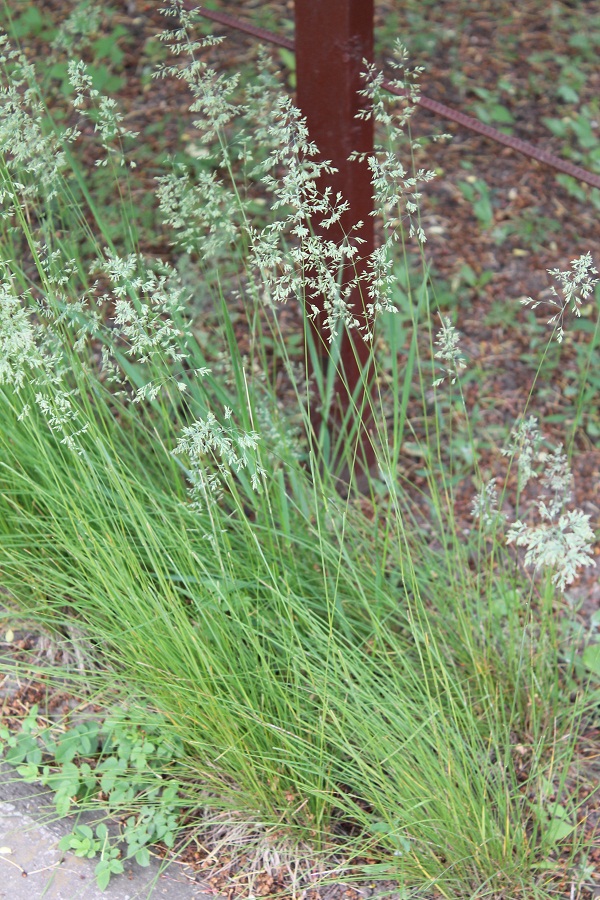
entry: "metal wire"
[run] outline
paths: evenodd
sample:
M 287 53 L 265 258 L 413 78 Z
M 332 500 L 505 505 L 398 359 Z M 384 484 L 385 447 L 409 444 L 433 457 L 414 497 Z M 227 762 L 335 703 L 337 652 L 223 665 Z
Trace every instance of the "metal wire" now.
M 265 29 L 260 28 L 245 22 L 227 14 L 210 10 L 203 7 L 196 7 L 191 0 L 185 0 L 183 6 L 190 11 L 195 12 L 201 16 L 236 30 L 244 32 L 253 36 L 262 41 L 280 46 L 290 50 L 294 51 L 294 41 L 283 37 Z
M 578 180 L 600 189 L 600 176 L 568 161 L 564 160 L 545 150 L 538 148 L 526 141 L 499 131 L 473 117 L 467 115 L 442 103 L 421 95 L 417 99 L 417 105 L 459 125 L 494 141 L 539 162 L 571 176 Z M 184 7 L 208 19 L 230 28 L 244 32 L 262 41 L 294 51 L 294 41 L 267 30 L 242 21 L 230 15 L 200 7 L 194 7 L 192 0 L 184 0 Z M 406 96 L 405 92 L 394 87 L 390 82 L 386 81 L 383 86 L 391 93 L 400 96 Z

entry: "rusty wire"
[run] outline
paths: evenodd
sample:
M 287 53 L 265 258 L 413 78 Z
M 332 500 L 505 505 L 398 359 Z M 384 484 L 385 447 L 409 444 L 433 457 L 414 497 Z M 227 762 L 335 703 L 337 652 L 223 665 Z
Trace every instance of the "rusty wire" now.
M 561 159 L 548 151 L 538 148 L 526 141 L 504 133 L 462 112 L 421 94 L 416 101 L 418 105 L 441 117 L 454 122 L 469 130 L 488 138 L 528 157 L 573 177 L 578 180 L 600 189 L 600 175 L 592 173 L 569 161 Z M 230 28 L 244 32 L 262 41 L 282 47 L 293 52 L 295 48 L 294 41 L 267 30 L 242 21 L 230 15 L 200 7 L 194 7 L 192 0 L 184 0 L 183 6 L 203 17 Z M 407 94 L 386 80 L 383 85 L 390 93 L 400 96 Z

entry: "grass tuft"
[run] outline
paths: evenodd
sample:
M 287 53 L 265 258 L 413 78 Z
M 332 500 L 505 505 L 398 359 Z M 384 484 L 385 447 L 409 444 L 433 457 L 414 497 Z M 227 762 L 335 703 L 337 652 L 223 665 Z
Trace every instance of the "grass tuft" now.
M 324 216 L 336 222 L 342 208 L 317 192 L 316 177 L 326 173 L 289 98 L 269 92 L 273 76 L 266 68 L 240 101 L 237 79 L 216 73 L 204 60 L 212 42 L 196 40 L 178 4 L 180 26 L 167 35 L 177 59 L 160 74 L 186 80 L 212 168 L 196 181 L 178 166 L 158 179 L 157 202 L 174 246 L 166 259 L 141 254 L 131 197 L 132 134 L 77 60 L 70 65 L 69 130 L 56 126 L 24 55 L 4 42 L 0 170 L 2 194 L 0 324 L 0 574 L 13 606 L 60 641 L 77 634 L 80 668 L 88 667 L 99 690 L 117 683 L 132 709 L 153 711 L 180 752 L 168 763 L 180 786 L 178 802 L 218 857 L 219 846 L 242 847 L 251 871 L 281 865 L 339 879 L 392 879 L 408 892 L 437 890 L 445 898 L 551 897 L 553 873 L 542 866 L 566 840 L 575 861 L 589 840 L 569 791 L 578 738 L 589 713 L 586 679 L 562 644 L 563 624 L 571 614 L 561 591 L 592 558 L 590 517 L 569 508 L 571 476 L 561 448 L 541 455 L 543 436 L 524 399 L 523 416 L 506 442 L 507 474 L 502 486 L 484 478 L 475 462 L 466 475 L 452 442 L 459 423 L 477 460 L 461 379 L 469 368 L 451 319 L 438 309 L 425 260 L 418 288 L 408 279 L 410 234 L 422 245 L 418 187 L 430 172 L 408 176 L 397 155 L 405 124 L 380 105 L 376 72 L 369 75 L 383 142 L 371 164 L 381 218 L 390 226 L 366 276 L 352 281 L 365 297 L 375 388 L 367 400 L 371 433 L 361 433 L 356 408 L 343 441 L 315 423 L 315 407 L 326 423 L 340 377 L 339 334 L 353 325 L 348 286 L 337 276 L 353 257 L 350 241 L 324 241 L 311 225 Z M 310 379 L 301 374 L 311 343 L 291 340 L 278 312 L 280 301 L 296 302 L 300 321 L 316 291 L 325 297 L 329 362 Z M 87 188 L 86 156 L 80 153 L 80 119 L 94 122 L 99 164 L 131 227 L 113 229 Z M 592 260 L 582 257 L 552 296 L 561 340 L 570 304 L 576 312 L 594 288 Z M 342 492 L 332 458 L 349 473 L 368 439 L 375 459 L 360 496 L 352 482 Z M 473 520 L 458 514 L 456 493 L 467 478 L 481 488 Z M 211 313 L 204 322 L 195 317 L 188 293 L 190 270 Z M 402 465 L 409 448 L 423 460 L 420 485 L 408 482 Z M 258 140 L 247 139 L 251 118 L 258 118 Z M 509 544 L 528 547 L 524 562 Z

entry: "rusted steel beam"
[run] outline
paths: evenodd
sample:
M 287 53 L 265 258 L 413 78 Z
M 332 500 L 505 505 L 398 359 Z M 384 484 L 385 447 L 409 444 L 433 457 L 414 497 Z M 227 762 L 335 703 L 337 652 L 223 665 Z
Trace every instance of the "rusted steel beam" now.
M 363 86 L 364 60 L 373 61 L 373 0 L 295 0 L 295 32 L 297 103 L 306 119 L 310 138 L 317 146 L 322 159 L 331 161 L 338 171 L 334 174 L 322 176 L 317 186 L 322 192 L 331 187 L 334 198 L 339 192 L 349 205 L 339 224 L 321 231 L 318 222 L 313 223 L 314 230 L 329 239 L 341 240 L 345 234 L 353 234 L 351 240 L 360 239 L 358 261 L 342 274 L 342 283 L 347 283 L 357 274 L 361 274 L 367 266 L 366 257 L 374 250 L 374 231 L 372 187 L 367 163 L 348 160 L 352 152 L 373 153 L 373 121 L 355 118 L 364 103 L 358 92 Z M 370 348 L 356 329 L 343 333 L 339 362 L 341 373 L 336 379 L 334 390 L 336 408 L 330 412 L 329 425 L 335 432 L 350 408 L 351 398 L 360 406 L 364 402 L 365 412 L 361 423 L 351 416 L 351 424 L 358 424 L 362 435 L 359 453 L 370 466 L 374 457 L 365 430 L 369 423 L 367 390 L 371 377 L 369 362 Z M 310 301 L 322 311 L 310 325 L 324 367 L 330 350 L 323 326 L 323 303 L 317 299 Z M 354 288 L 349 299 L 352 312 L 361 325 L 367 324 L 361 290 Z

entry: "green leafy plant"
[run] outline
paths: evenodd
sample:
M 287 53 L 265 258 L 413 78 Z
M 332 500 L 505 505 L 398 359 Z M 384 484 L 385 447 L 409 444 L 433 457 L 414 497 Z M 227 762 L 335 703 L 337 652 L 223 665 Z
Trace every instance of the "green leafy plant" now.
M 468 176 L 467 180 L 458 182 L 457 185 L 463 196 L 468 202 L 472 204 L 473 212 L 482 228 L 487 229 L 493 225 L 494 219 L 494 214 L 490 190 L 487 184 L 483 179 L 472 176 Z
M 492 90 L 473 84 L 470 89 L 481 101 L 473 104 L 473 110 L 476 116 L 483 122 L 501 126 L 501 130 L 510 134 L 515 120 L 509 108 L 503 101 L 502 94 L 514 95 L 514 87 L 508 79 L 500 79 L 496 89 Z
M 494 226 L 491 233 L 494 240 L 497 244 L 501 245 L 511 238 L 517 241 L 520 248 L 530 248 L 538 252 L 547 244 L 549 235 L 560 233 L 560 223 L 556 220 L 543 214 L 537 206 L 525 208 L 513 217 Z
M 96 810 L 100 801 L 110 822 L 118 823 L 110 829 L 103 820 L 94 826 L 78 823 L 60 840 L 59 849 L 72 852 L 77 856 L 98 860 L 95 872 L 98 886 L 104 890 L 112 876 L 124 872 L 124 861 L 132 859 L 143 867 L 150 864 L 149 848 L 159 842 L 172 849 L 179 826 L 180 784 L 166 775 L 170 765 L 182 752 L 182 747 L 165 738 L 164 725 L 159 719 L 148 722 L 142 727 L 132 722 L 120 710 L 100 722 L 95 720 L 82 722 L 66 729 L 38 723 L 38 706 L 33 706 L 21 724 L 21 731 L 13 735 L 6 728 L 0 731 L 0 745 L 5 761 L 13 765 L 21 778 L 28 783 L 38 782 L 52 790 L 52 801 L 59 816 L 64 817 L 86 809 Z
M 544 123 L 555 136 L 562 138 L 565 142 L 565 153 L 579 164 L 593 172 L 600 172 L 600 140 L 596 124 L 600 111 L 599 104 L 595 101 L 589 104 L 584 104 L 575 111 L 560 118 L 550 117 L 543 118 Z M 579 200 L 591 202 L 596 208 L 600 208 L 600 191 L 596 188 L 588 189 L 571 176 L 559 174 L 556 179 L 574 196 Z

